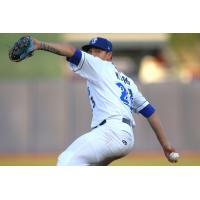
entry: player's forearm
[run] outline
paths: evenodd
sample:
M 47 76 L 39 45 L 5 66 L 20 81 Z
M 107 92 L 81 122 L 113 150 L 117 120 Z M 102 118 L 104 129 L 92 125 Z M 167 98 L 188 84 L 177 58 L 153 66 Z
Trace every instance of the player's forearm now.
M 62 56 L 70 57 L 73 56 L 76 50 L 74 47 L 66 43 L 51 43 L 47 42 L 39 41 L 35 39 L 34 38 L 34 43 L 36 47 L 36 50 L 42 50 L 46 51 Z
M 164 147 L 164 148 L 168 146 L 169 144 L 168 140 L 167 139 L 163 129 L 160 121 L 158 117 L 156 112 L 152 114 L 148 119 L 148 121 L 155 133 L 162 147 Z

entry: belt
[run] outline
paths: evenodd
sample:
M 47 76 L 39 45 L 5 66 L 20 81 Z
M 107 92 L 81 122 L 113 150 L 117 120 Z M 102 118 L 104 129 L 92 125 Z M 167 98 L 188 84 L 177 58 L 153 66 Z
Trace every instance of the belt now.
M 127 124 L 132 127 L 132 123 L 131 120 L 126 118 L 122 118 L 122 122 Z M 92 128 L 93 129 L 94 129 L 105 124 L 107 122 L 105 118 L 100 124 Z

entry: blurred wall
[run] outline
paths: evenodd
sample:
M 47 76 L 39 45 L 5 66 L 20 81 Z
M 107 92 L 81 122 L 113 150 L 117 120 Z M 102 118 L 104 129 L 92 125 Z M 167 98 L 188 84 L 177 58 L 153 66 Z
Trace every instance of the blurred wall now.
M 75 139 L 82 134 L 90 130 L 91 113 L 86 89 L 85 82 L 81 80 L 77 81 L 63 80 L 19 81 L 6 81 L 0 80 L 0 153 L 23 153 L 58 152 L 62 151 Z M 200 108 L 199 104 L 200 100 L 200 82 L 194 82 L 190 84 L 183 84 L 177 82 L 173 83 L 169 83 L 142 85 L 138 85 L 145 97 L 156 107 L 168 136 L 171 141 L 179 151 L 200 151 L 200 136 L 199 132 L 200 128 L 200 123 L 199 118 Z M 137 125 L 134 132 L 136 141 L 133 151 L 155 151 L 160 150 L 160 146 L 149 125 L 145 119 L 139 115 L 135 115 Z

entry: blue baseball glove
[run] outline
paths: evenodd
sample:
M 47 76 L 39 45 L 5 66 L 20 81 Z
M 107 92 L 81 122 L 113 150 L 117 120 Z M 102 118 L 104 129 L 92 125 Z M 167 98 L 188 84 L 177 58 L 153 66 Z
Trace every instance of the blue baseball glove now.
M 33 40 L 31 36 L 24 36 L 20 38 L 13 46 L 9 51 L 9 56 L 10 60 L 15 62 L 19 62 L 23 60 L 28 57 L 30 57 L 34 54 L 33 53 L 35 47 L 33 43 Z

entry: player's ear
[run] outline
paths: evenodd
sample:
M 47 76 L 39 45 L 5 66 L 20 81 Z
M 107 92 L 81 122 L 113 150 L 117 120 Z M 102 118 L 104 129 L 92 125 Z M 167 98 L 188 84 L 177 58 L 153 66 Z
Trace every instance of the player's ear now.
M 107 55 L 107 60 L 112 60 L 112 52 L 108 52 Z

